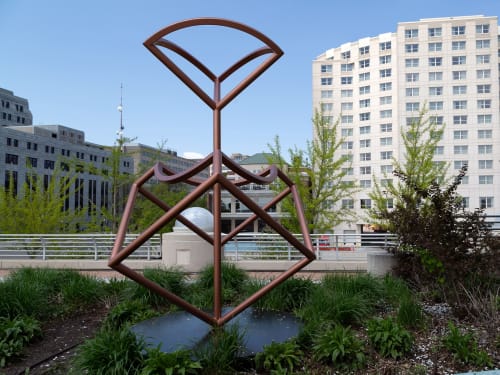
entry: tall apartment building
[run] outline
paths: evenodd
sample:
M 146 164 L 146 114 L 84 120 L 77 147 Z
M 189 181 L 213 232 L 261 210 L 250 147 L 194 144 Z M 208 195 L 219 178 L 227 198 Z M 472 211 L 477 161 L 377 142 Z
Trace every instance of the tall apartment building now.
M 448 162 L 450 166 L 448 173 L 453 176 L 464 163 L 468 164 L 468 173 L 458 190 L 468 209 L 483 208 L 488 215 L 500 215 L 500 176 L 499 29 L 497 16 L 468 16 L 424 19 L 414 22 L 398 23 L 396 31 L 354 41 L 326 51 L 313 61 L 313 105 L 315 109 L 321 109 L 329 121 L 339 120 L 339 135 L 344 138 L 341 153 L 352 155 L 352 168 L 347 170 L 349 179 L 357 181 L 363 189 L 352 198 L 338 203 L 354 208 L 360 218 L 356 222 L 331 229 L 343 233 L 362 232 L 369 228 L 365 210 L 372 206 L 368 194 L 373 184 L 373 178 L 384 180 L 384 172 L 392 178 L 392 157 L 401 160 L 405 156 L 400 134 L 414 120 L 425 105 L 429 111 L 427 115 L 430 120 L 445 126 L 444 135 L 435 151 L 435 160 Z
M 2 88 L 0 88 L 0 127 L 6 126 L 27 125 L 32 125 L 32 115 L 29 109 L 28 99 L 15 96 L 13 92 Z

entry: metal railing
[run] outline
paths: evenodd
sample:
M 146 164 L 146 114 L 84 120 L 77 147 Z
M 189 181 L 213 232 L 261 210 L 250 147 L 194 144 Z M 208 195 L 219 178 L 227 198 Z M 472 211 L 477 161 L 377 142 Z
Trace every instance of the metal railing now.
M 58 259 L 71 259 L 104 260 L 109 258 L 115 239 L 115 234 L 0 234 L 0 259 L 37 259 L 41 260 Z M 146 260 L 161 259 L 161 240 L 160 235 L 155 235 L 134 252 L 129 258 Z M 125 244 L 127 244 L 137 237 L 137 234 L 128 234 L 125 240 Z

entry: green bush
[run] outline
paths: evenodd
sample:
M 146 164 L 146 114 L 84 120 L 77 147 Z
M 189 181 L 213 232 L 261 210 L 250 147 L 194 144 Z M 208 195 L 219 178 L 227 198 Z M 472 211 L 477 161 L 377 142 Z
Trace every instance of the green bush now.
M 481 367 L 492 367 L 493 365 L 492 361 L 488 354 L 483 350 L 479 349 L 477 342 L 471 333 L 461 333 L 459 329 L 452 322 L 448 322 L 448 333 L 443 337 L 442 341 L 446 349 L 450 351 L 455 359 L 465 364 Z
M 166 269 L 157 268 L 153 269 L 145 269 L 143 275 L 150 280 L 176 295 L 182 295 L 185 291 L 185 275 L 179 269 Z M 133 298 L 140 299 L 145 303 L 156 308 L 169 306 L 170 302 L 163 297 L 149 289 L 139 284 L 135 284 L 135 288 L 133 292 Z
M 138 300 L 132 300 L 128 301 L 125 301 L 117 305 L 109 312 L 104 321 L 103 325 L 110 329 L 120 329 L 125 326 L 127 326 L 159 315 L 159 313 L 147 305 Z
M 358 370 L 364 367 L 366 363 L 366 357 L 364 353 L 364 347 L 362 342 L 354 334 L 350 327 L 344 327 L 340 325 L 334 325 L 333 327 L 324 331 L 315 337 L 312 350 L 315 358 L 320 361 L 333 364 L 334 367 L 344 371 Z
M 412 328 L 417 329 L 423 327 L 425 321 L 425 317 L 421 306 L 414 298 L 410 297 L 404 297 L 401 301 L 398 308 L 396 318 L 398 323 L 407 328 Z
M 41 331 L 38 320 L 28 317 L 17 317 L 14 319 L 0 318 L 0 368 L 4 367 L 9 359 L 20 355 L 24 347 L 34 338 L 41 336 Z
M 411 350 L 413 342 L 413 338 L 410 332 L 405 329 L 391 318 L 387 318 L 383 319 L 371 319 L 368 323 L 368 327 L 367 331 L 368 337 L 375 350 L 384 357 L 391 357 L 394 359 L 398 359 L 403 357 Z
M 170 353 L 164 353 L 159 348 L 147 349 L 147 356 L 144 362 L 144 366 L 141 372 L 141 375 L 181 375 L 198 374 L 200 369 L 202 368 L 200 362 L 192 359 L 189 351 L 185 350 L 181 350 Z
M 257 368 L 264 369 L 271 372 L 273 374 L 285 374 L 292 373 L 296 367 L 300 364 L 303 353 L 296 342 L 292 341 L 285 341 L 287 342 L 280 343 L 272 342 L 271 344 L 264 346 L 263 351 L 256 355 L 255 360 Z
M 384 291 L 384 295 L 388 302 L 393 306 L 397 307 L 403 299 L 411 297 L 413 294 L 411 290 L 403 279 L 390 275 L 386 275 L 382 280 L 382 286 Z
M 135 374 L 139 372 L 143 365 L 143 353 L 145 350 L 145 345 L 143 340 L 138 340 L 134 334 L 126 327 L 117 330 L 106 328 L 101 329 L 94 338 L 87 341 L 80 346 L 76 356 L 73 361 L 73 365 L 71 374 L 116 375 Z

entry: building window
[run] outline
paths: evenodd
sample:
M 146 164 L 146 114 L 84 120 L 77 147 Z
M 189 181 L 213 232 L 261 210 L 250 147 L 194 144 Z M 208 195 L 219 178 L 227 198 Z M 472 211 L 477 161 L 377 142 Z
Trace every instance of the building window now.
M 343 63 L 345 64 L 341 64 L 341 72 L 348 72 L 352 71 L 354 67 L 354 63 Z
M 348 150 L 353 149 L 353 142 L 351 141 L 347 141 L 342 143 L 341 148 L 345 150 L 348 149 Z
M 49 169 L 53 170 L 55 166 L 55 162 L 52 160 L 44 160 L 44 167 L 45 169 Z
M 349 90 L 343 89 L 345 90 L 341 90 L 341 97 L 352 97 L 353 95 L 353 90 Z
M 322 120 L 323 124 L 327 125 L 331 125 L 333 122 L 333 116 L 322 116 Z M 124 166 L 126 166 L 128 165 L 125 165 L 125 161 L 124 164 Z
M 452 133 L 454 133 L 454 139 L 458 140 L 459 139 L 467 139 L 468 137 L 468 131 L 466 130 L 456 130 Z
M 343 209 L 353 209 L 354 207 L 354 200 L 352 199 L 342 199 L 342 203 L 341 204 Z
M 434 153 L 434 155 L 442 155 L 444 152 L 444 146 L 435 146 Z
M 360 199 L 360 207 L 363 209 L 370 209 L 371 207 L 371 199 Z
M 344 59 L 348 59 L 352 56 L 351 55 L 350 51 L 345 51 L 341 53 L 341 58 Z
M 456 115 L 454 116 L 453 117 L 453 121 L 454 125 L 460 125 L 467 124 L 467 115 Z
M 490 129 L 486 129 L 488 130 L 478 130 L 478 138 L 481 139 L 487 139 L 492 138 L 492 130 Z
M 360 148 L 366 148 L 370 147 L 371 143 L 371 140 L 369 139 L 364 139 L 360 140 Z
M 493 167 L 493 160 L 479 160 L 478 163 L 478 168 L 481 169 L 492 169 Z
M 428 43 L 428 48 L 429 52 L 437 52 L 442 51 L 442 44 L 443 43 L 439 42 Z
M 370 161 L 371 159 L 371 153 L 360 153 L 360 161 Z
M 476 40 L 476 49 L 485 49 L 490 48 L 490 40 L 488 39 L 484 40 Z
M 388 160 L 392 159 L 392 153 L 393 155 L 392 151 L 382 151 L 380 154 L 381 160 Z
M 487 84 L 482 84 L 484 85 L 477 85 L 477 93 L 480 94 L 490 93 L 491 91 L 491 85 Z
M 480 197 L 479 200 L 479 205 L 481 209 L 492 208 L 493 206 L 493 199 L 495 199 L 491 196 L 487 196 L 483 197 Z
M 479 115 L 477 116 L 477 120 L 478 124 L 491 124 L 492 122 L 492 116 L 491 114 L 487 114 L 485 115 Z
M 379 60 L 381 65 L 391 63 L 391 55 L 386 55 L 384 56 L 380 56 Z
M 479 184 L 493 184 L 493 175 L 479 175 Z
M 383 137 L 381 138 L 380 139 L 380 145 L 383 146 L 388 146 L 392 145 L 392 137 Z M 392 124 L 387 124 L 390 125 Z M 391 128 L 392 130 L 392 125 Z
M 443 73 L 441 72 L 429 72 L 429 81 L 441 81 L 443 78 Z
M 478 145 L 478 153 L 481 154 L 491 154 L 493 150 L 493 145 L 489 144 L 487 145 Z
M 321 103 L 321 110 L 325 112 L 328 112 L 333 110 L 333 103 Z
M 489 64 L 490 62 L 490 55 L 476 55 L 476 63 L 479 64 Z
M 463 167 L 468 165 L 468 160 L 455 160 L 454 163 L 454 169 L 457 170 L 461 169 Z
M 354 172 L 353 168 L 349 167 L 350 168 L 342 168 L 341 170 L 343 174 L 349 176 L 349 175 L 353 175 L 354 173 Z
M 365 94 L 369 94 L 370 92 L 370 86 L 362 86 L 359 88 L 359 92 L 361 95 Z
M 429 95 L 432 96 L 438 96 L 443 95 L 443 87 L 439 86 L 440 87 L 429 87 Z
M 369 53 L 369 46 L 364 46 L 359 48 L 359 53 L 360 55 L 364 55 Z
M 481 69 L 476 71 L 476 75 L 477 79 L 487 79 L 491 77 L 491 70 L 489 69 Z
M 369 134 L 371 131 L 371 126 L 367 125 L 369 126 L 362 126 L 359 128 L 360 132 L 360 134 Z
M 381 83 L 380 86 L 380 91 L 388 91 L 392 90 L 392 83 L 390 82 L 384 82 L 386 83 Z
M 380 118 L 392 118 L 392 110 L 381 110 L 380 113 Z
M 384 124 L 380 124 L 380 131 L 383 132 L 392 132 L 392 124 L 390 123 L 386 123 Z
M 465 33 L 465 26 L 452 26 L 452 35 L 455 36 L 460 35 L 464 35 Z
M 477 105 L 478 109 L 487 109 L 491 108 L 491 101 L 492 100 L 488 99 L 477 100 Z
M 418 29 L 406 29 L 405 32 L 405 38 L 417 38 L 418 36 Z
M 341 105 L 341 110 L 343 111 L 348 110 L 352 110 L 353 108 L 353 103 L 351 102 L 342 102 Z
M 454 86 L 452 87 L 453 93 L 453 95 L 461 95 L 466 94 L 467 90 L 467 86 L 463 85 L 459 85 L 461 86 Z
M 452 65 L 462 65 L 466 64 L 466 56 L 452 56 Z
M 392 96 L 383 96 L 381 97 L 380 98 L 380 105 L 392 104 Z
M 430 57 L 428 61 L 429 61 L 429 66 L 435 67 L 436 66 L 441 66 L 442 64 L 442 57 Z
M 341 84 L 344 85 L 348 84 L 352 84 L 353 80 L 352 82 L 352 77 L 348 76 L 349 77 L 341 77 Z
M 433 101 L 429 102 L 429 109 L 432 110 L 442 110 L 443 108 L 443 102 L 441 101 Z
M 369 166 L 363 166 L 361 167 L 360 168 L 360 174 L 364 175 L 371 174 L 371 167 Z
M 365 112 L 367 113 L 360 113 L 359 115 L 360 121 L 366 121 L 370 120 L 370 112 Z
M 388 42 L 383 42 L 379 43 L 379 47 L 380 51 L 389 50 L 391 49 L 391 41 L 386 41 Z
M 332 98 L 333 96 L 333 91 L 331 90 L 322 90 L 321 93 L 321 98 L 323 99 Z
M 453 102 L 453 108 L 458 110 L 459 109 L 466 109 L 467 107 L 467 101 L 465 100 L 456 100 L 454 101 Z
M 465 80 L 466 78 L 466 71 L 453 71 L 452 74 L 452 79 L 455 80 Z
M 321 85 L 332 85 L 332 78 L 330 77 L 322 77 L 321 80 Z
M 479 24 L 481 25 L 476 25 L 476 33 L 479 34 L 488 34 L 489 32 L 489 24 Z
M 322 64 L 321 67 L 321 73 L 331 73 L 332 71 L 332 65 L 330 64 Z
M 342 137 L 353 136 L 353 128 L 345 128 L 341 129 L 341 135 Z
M 466 145 L 455 145 L 454 148 L 454 154 L 467 154 L 468 152 L 468 146 Z
M 361 60 L 359 63 L 359 67 L 362 68 L 366 68 L 370 66 L 370 60 L 368 59 L 364 59 L 366 60 Z
M 408 53 L 417 53 L 418 51 L 418 44 L 416 43 L 412 44 L 405 44 L 405 52 Z
M 384 174 L 389 174 L 393 172 L 393 166 L 391 165 L 381 165 L 381 173 Z
M 28 156 L 26 159 L 26 166 L 29 168 L 36 168 L 37 166 L 37 158 L 31 157 Z
M 359 182 L 360 188 L 371 188 L 371 180 L 360 180 Z
M 442 36 L 442 29 L 443 28 L 439 27 L 428 28 L 428 36 L 431 37 L 438 37 Z
M 359 76 L 359 81 L 368 81 L 370 78 L 370 72 L 363 72 L 365 73 L 360 73 Z
M 405 74 L 406 80 L 406 82 L 415 82 L 419 81 L 419 73 L 407 73 Z
M 379 71 L 380 75 L 380 78 L 384 78 L 391 77 L 392 73 L 392 71 L 389 67 L 389 69 L 383 69 Z
M 462 197 L 462 208 L 464 209 L 468 209 L 469 207 L 469 197 Z
M 419 59 L 417 58 L 408 58 L 410 59 L 405 59 L 405 67 L 418 67 L 419 65 Z
M 409 102 L 411 103 L 406 103 L 406 111 L 419 111 L 419 102 Z
M 7 153 L 5 155 L 5 163 L 7 164 L 18 165 L 18 159 L 19 159 L 18 155 Z
M 362 108 L 366 108 L 370 106 L 370 99 L 363 99 L 359 101 L 359 107 Z
M 465 50 L 466 44 L 466 42 L 464 41 L 453 41 L 452 44 L 452 50 Z
M 348 124 L 353 123 L 353 116 L 351 115 L 342 115 L 341 118 L 341 123 L 344 124 Z
M 444 123 L 444 117 L 442 116 L 430 116 L 429 118 L 429 122 L 432 124 L 439 125 L 443 125 Z

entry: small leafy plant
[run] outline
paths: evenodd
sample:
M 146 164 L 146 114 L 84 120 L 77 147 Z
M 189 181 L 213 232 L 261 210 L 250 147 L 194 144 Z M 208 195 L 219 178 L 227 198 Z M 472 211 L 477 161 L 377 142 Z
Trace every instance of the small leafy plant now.
M 394 359 L 398 359 L 404 357 L 411 349 L 413 342 L 413 338 L 410 332 L 391 318 L 385 318 L 383 319 L 373 319 L 368 322 L 368 337 L 375 350 L 384 357 L 391 357 Z
M 271 374 L 285 374 L 293 372 L 294 368 L 300 363 L 303 353 L 295 341 L 287 341 L 282 343 L 272 342 L 271 344 L 264 346 L 264 350 L 256 355 L 255 361 L 258 368 L 262 368 L 271 372 Z
M 450 351 L 455 359 L 463 363 L 481 367 L 492 367 L 493 365 L 492 361 L 486 351 L 479 349 L 477 342 L 471 333 L 461 333 L 458 327 L 456 327 L 452 322 L 448 322 L 448 333 L 444 336 L 442 341 L 446 349 Z
M 314 340 L 313 351 L 314 356 L 317 360 L 333 364 L 333 366 L 341 370 L 350 371 L 360 369 L 364 367 L 366 362 L 366 358 L 363 349 L 363 343 L 355 335 L 350 327 L 344 327 L 340 325 L 336 325 L 318 335 Z
M 165 353 L 160 350 L 160 348 L 147 349 L 147 357 L 144 362 L 144 366 L 140 375 L 188 375 L 197 374 L 202 367 L 200 362 L 192 359 L 189 351 L 185 350 L 180 350 L 170 353 Z
M 4 367 L 9 359 L 17 356 L 21 354 L 24 347 L 26 345 L 34 338 L 41 335 L 41 330 L 38 321 L 29 317 L 18 317 L 12 320 L 5 318 L 0 318 L 0 368 Z
M 403 326 L 407 328 L 419 328 L 424 325 L 425 319 L 423 311 L 421 306 L 414 298 L 410 297 L 406 297 L 401 300 L 398 308 L 397 315 L 397 322 Z

